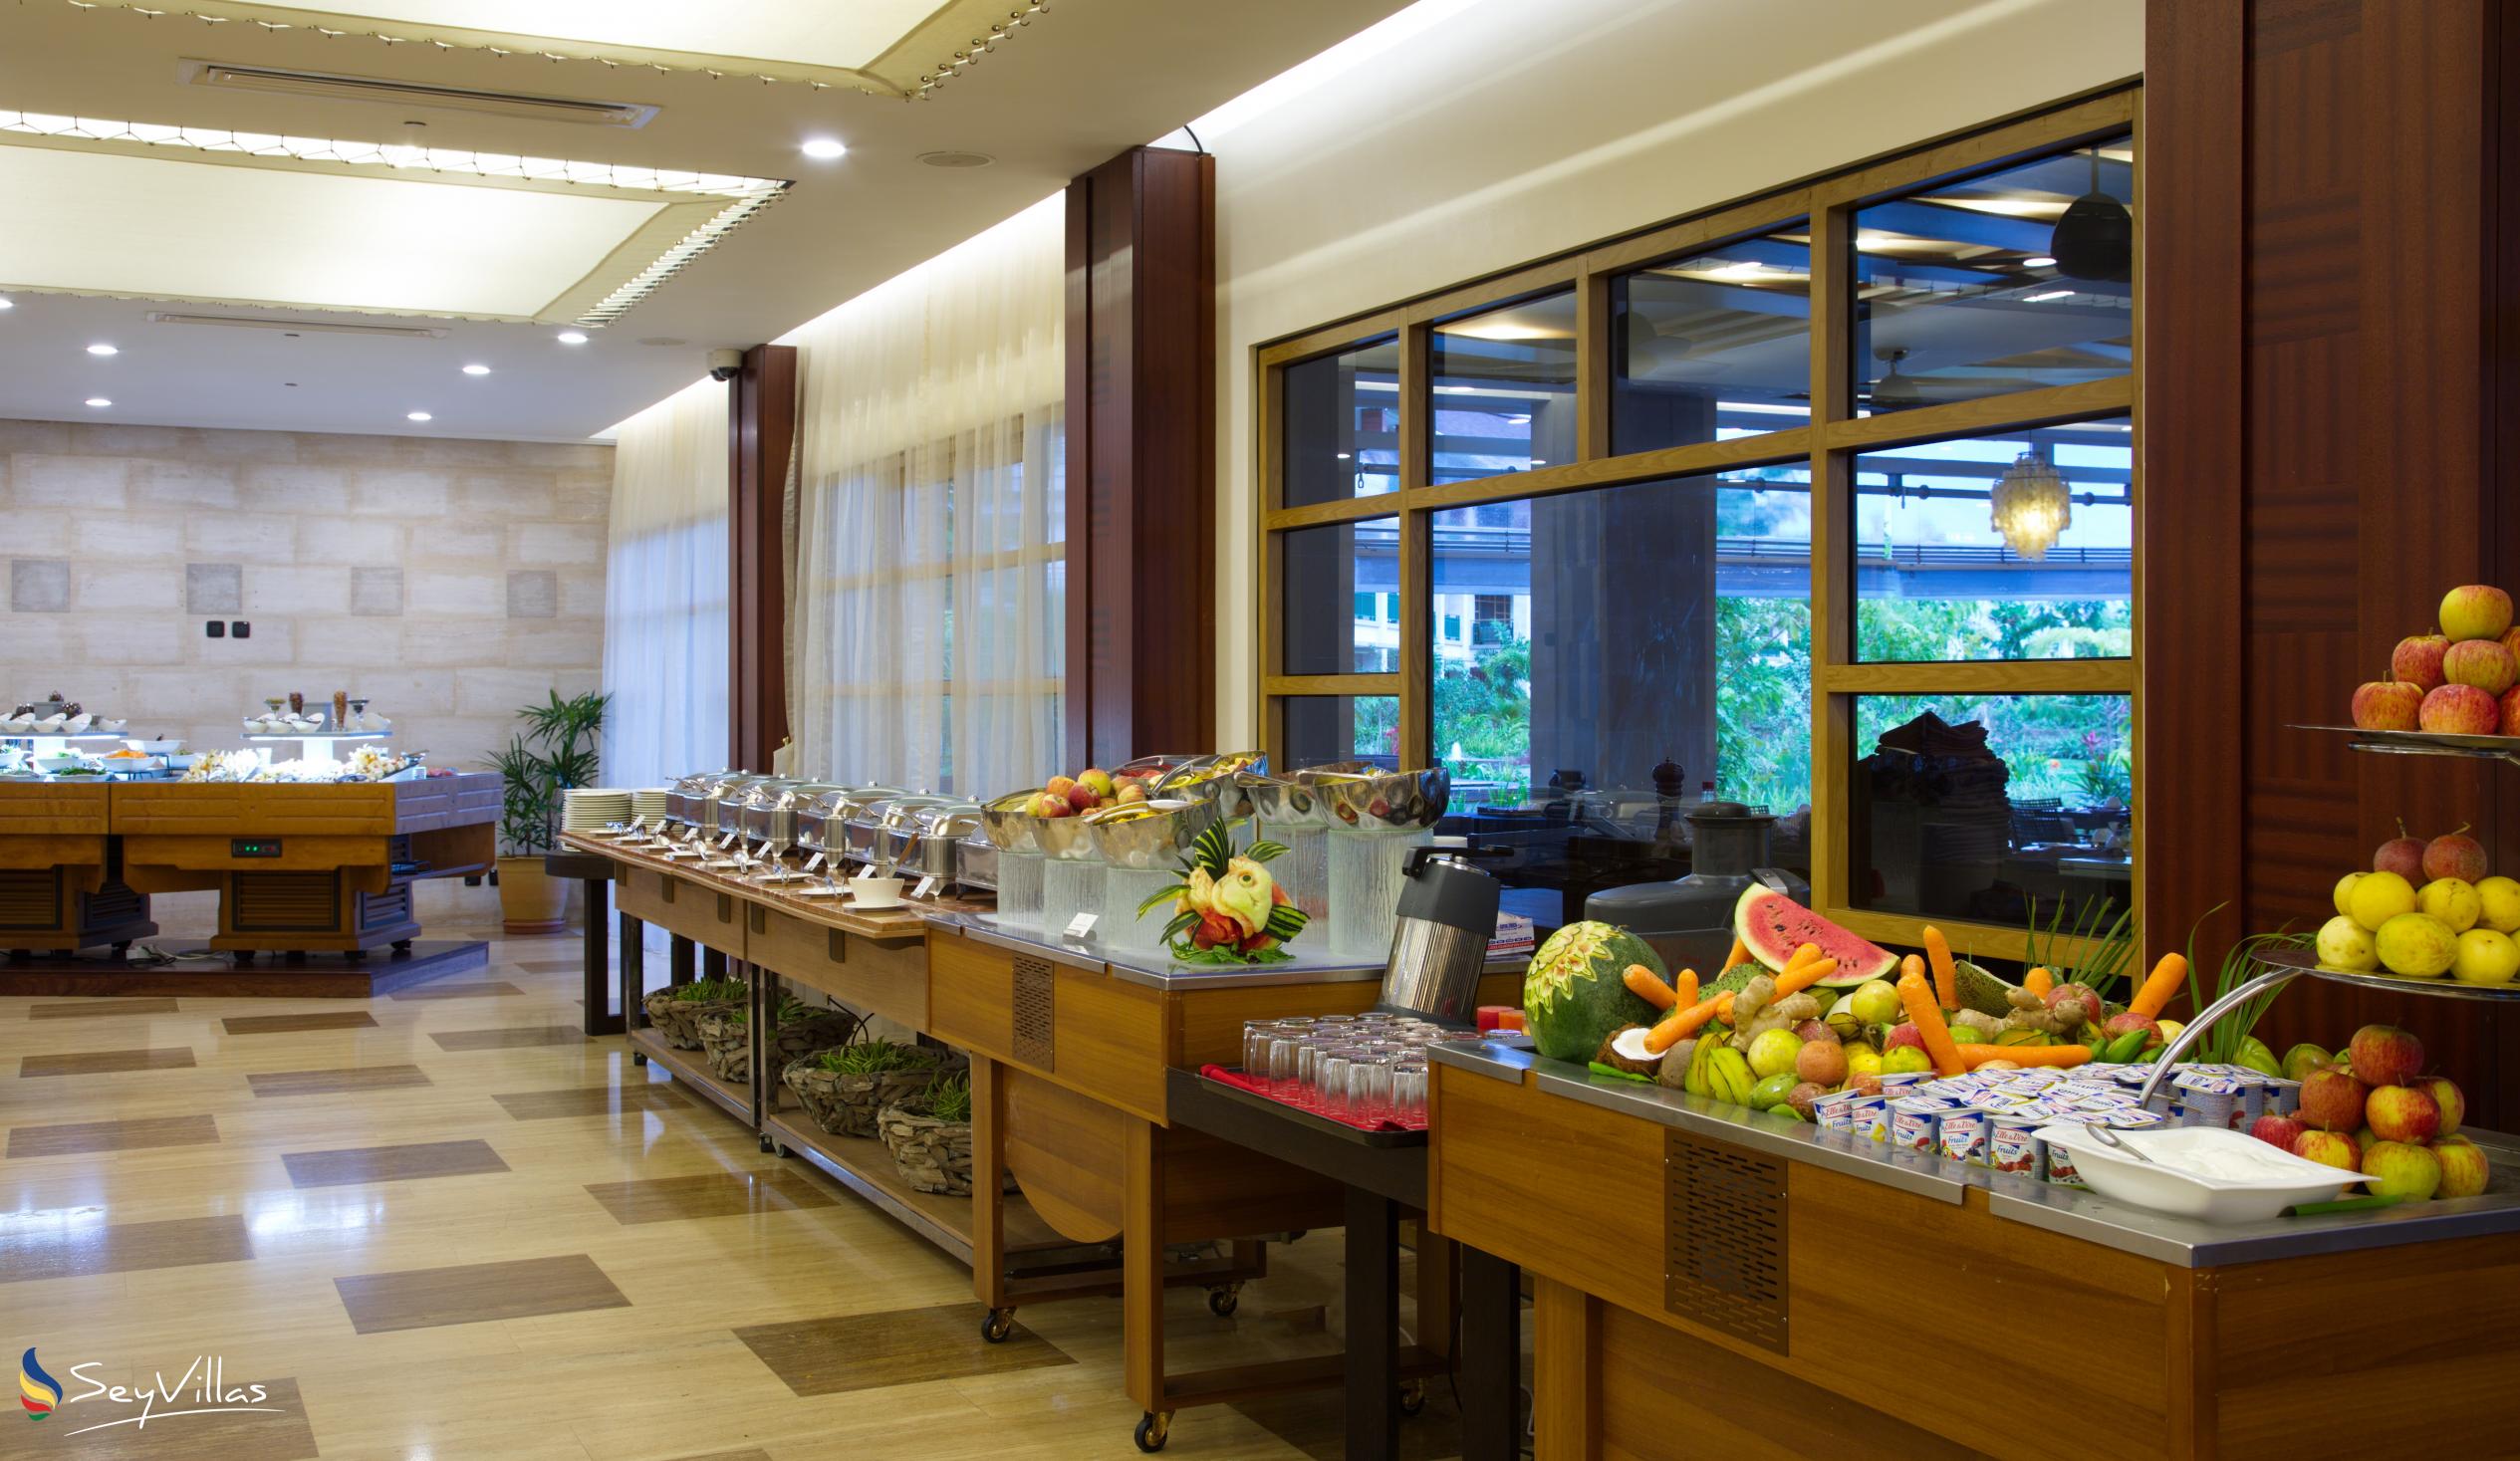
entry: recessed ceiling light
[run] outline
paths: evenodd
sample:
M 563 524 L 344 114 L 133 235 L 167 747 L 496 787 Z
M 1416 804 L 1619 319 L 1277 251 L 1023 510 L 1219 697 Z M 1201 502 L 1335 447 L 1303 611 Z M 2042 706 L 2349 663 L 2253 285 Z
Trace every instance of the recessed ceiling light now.
M 805 156 L 817 159 L 834 159 L 845 155 L 848 147 L 839 139 L 828 137 L 817 137 L 806 140 L 802 145 L 801 150 Z
M 560 332 L 557 337 L 558 341 L 564 345 L 575 346 L 582 345 L 588 342 L 589 337 L 582 332 L 571 330 Z
M 949 169 L 969 169 L 990 165 L 996 160 L 991 154 L 961 149 L 946 149 L 917 154 L 916 160 L 928 166 Z
M 1336 459 L 1343 460 L 1347 460 L 1351 459 L 1352 454 L 1348 452 L 1340 452 L 1336 454 Z
M 491 367 L 481 364 L 467 364 L 461 367 L 464 374 L 477 376 L 491 374 Z
M 406 414 L 406 419 L 415 422 L 427 422 L 433 419 L 432 414 L 426 411 L 411 411 Z
M 2075 291 L 2068 289 L 2057 289 L 2022 297 L 2026 303 L 2037 303 L 2053 301 L 2070 297 Z
M 2026 257 L 2022 262 L 2024 267 L 2031 268 L 2050 268 L 2055 267 L 2058 261 L 2054 256 L 2041 256 Z
M 0 311 L 3 311 L 14 308 L 14 302 L 4 297 L 0 297 Z
M 87 346 L 87 352 L 93 356 L 102 357 L 111 357 L 119 354 L 118 348 L 110 344 L 98 343 Z
M 84 403 L 90 407 L 99 408 L 110 407 L 113 403 L 109 398 L 101 397 L 90 397 Z

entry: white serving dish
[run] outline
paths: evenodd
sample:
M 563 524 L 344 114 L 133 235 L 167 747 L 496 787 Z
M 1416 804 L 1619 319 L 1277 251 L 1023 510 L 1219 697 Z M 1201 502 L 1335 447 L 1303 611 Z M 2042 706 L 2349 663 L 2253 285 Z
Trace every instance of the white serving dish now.
M 904 880 L 897 876 L 862 875 L 851 880 L 850 885 L 857 906 L 871 910 L 894 908 L 902 905 L 901 891 Z
M 2084 1125 L 2067 1122 L 2042 1126 L 2037 1137 L 2067 1150 L 2084 1182 L 2099 1195 L 2159 1212 L 2209 1223 L 2242 1223 L 2274 1218 L 2290 1206 L 2338 1198 L 2346 1187 L 2372 1178 L 2300 1157 L 2243 1133 L 2218 1126 L 2117 1131 L 2118 1138 L 2153 1157 L 2152 1165 L 2111 1149 Z M 2182 1155 L 2220 1153 L 2262 1169 L 2263 1175 L 2209 1176 L 2172 1166 Z

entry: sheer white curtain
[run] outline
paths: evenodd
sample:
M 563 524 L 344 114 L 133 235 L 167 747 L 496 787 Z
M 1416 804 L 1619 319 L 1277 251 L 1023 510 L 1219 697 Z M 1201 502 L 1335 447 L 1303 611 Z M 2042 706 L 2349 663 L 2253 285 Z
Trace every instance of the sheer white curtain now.
M 1064 201 L 1057 195 L 820 318 L 786 339 L 802 349 L 802 439 L 790 620 L 794 636 L 791 717 L 807 773 L 982 796 L 1035 783 L 1060 765 L 1064 655 Z
M 728 752 L 727 572 L 727 386 L 704 378 L 626 421 L 618 430 L 608 555 L 603 684 L 611 696 L 603 747 L 603 772 L 608 786 L 653 787 L 681 774 L 724 766 Z

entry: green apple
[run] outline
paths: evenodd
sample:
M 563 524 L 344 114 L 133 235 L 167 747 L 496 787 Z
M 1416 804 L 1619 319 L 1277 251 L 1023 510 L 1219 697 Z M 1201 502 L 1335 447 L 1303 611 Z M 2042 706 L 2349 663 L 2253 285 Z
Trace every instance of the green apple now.
M 1750 1069 L 1756 1077 L 1762 1080 L 1794 1071 L 1804 1041 L 1792 1031 L 1784 1029 L 1772 1029 L 1762 1033 L 1752 1041 L 1747 1054 Z
M 2333 1061 L 2332 1053 L 2313 1044 L 2301 1043 L 2288 1050 L 2281 1063 L 2282 1074 L 2287 1080 L 2303 1081 L 2312 1073 Z
M 1891 1023 L 1901 1018 L 1901 1004 L 1895 987 L 1887 980 L 1872 980 L 1858 987 L 1852 996 L 1851 1010 L 1859 1022 L 1867 1027 Z
M 2428 1147 L 2384 1140 L 2369 1146 L 2364 1153 L 2360 1170 L 2377 1180 L 2365 1184 L 2367 1190 L 2378 1195 L 2392 1195 L 2417 1201 L 2431 1199 L 2444 1180 L 2442 1163 Z

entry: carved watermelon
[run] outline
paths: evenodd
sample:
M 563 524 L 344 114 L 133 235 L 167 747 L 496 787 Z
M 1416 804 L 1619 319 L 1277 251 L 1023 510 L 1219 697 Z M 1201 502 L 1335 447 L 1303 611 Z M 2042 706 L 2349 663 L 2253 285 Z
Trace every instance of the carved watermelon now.
M 1816 944 L 1825 957 L 1837 959 L 1837 969 L 1819 984 L 1823 987 L 1853 987 L 1872 979 L 1896 977 L 1898 957 L 1826 919 L 1779 892 L 1754 884 L 1737 900 L 1734 930 L 1752 958 L 1771 970 L 1781 970 L 1799 945 Z
M 1667 973 L 1660 959 L 1646 943 L 1628 931 L 1603 922 L 1583 920 L 1560 929 L 1537 949 L 1527 971 L 1524 993 L 1526 1025 L 1540 1054 L 1554 1059 L 1590 1061 L 1606 1039 L 1625 1025 L 1650 1025 L 1661 1013 L 1626 987 L 1623 974 L 1631 964 L 1642 964 L 1660 977 Z

